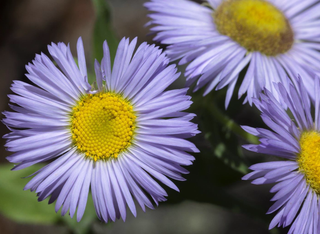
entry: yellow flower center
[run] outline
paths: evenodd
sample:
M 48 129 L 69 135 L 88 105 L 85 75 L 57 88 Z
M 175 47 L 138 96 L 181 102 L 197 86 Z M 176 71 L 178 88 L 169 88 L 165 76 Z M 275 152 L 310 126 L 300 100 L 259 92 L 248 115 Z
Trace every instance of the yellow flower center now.
M 102 159 L 117 158 L 118 154 L 126 150 L 131 145 L 134 133 L 136 116 L 132 106 L 130 103 L 119 95 L 111 92 L 102 92 L 95 94 L 89 94 L 82 98 L 73 109 L 71 116 L 71 130 L 73 143 L 77 146 L 78 150 L 84 153 L 88 157 L 96 161 Z
M 284 53 L 290 49 L 293 43 L 293 32 L 290 25 L 285 17 L 280 10 L 267 1 L 261 0 L 225 0 L 216 10 L 213 15 L 217 30 L 222 34 L 228 36 L 249 51 L 258 51 L 269 56 L 273 56 Z
M 307 182 L 316 193 L 320 195 L 320 133 L 315 131 L 308 131 L 302 133 L 300 139 L 300 145 L 301 151 L 298 155 L 297 160 L 299 167 L 299 171 L 304 174 Z

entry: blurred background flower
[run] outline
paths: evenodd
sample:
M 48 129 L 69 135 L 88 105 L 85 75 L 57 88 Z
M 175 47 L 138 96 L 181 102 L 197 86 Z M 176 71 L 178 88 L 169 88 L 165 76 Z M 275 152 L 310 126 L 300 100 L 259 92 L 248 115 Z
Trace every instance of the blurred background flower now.
M 21 190 L 29 179 L 21 179 L 32 173 L 40 167 L 11 172 L 12 164 L 7 163 L 5 157 L 10 155 L 1 147 L 0 170 L 0 233 L 10 234 L 29 233 L 137 233 L 141 234 L 148 233 L 243 233 L 250 234 L 285 233 L 286 229 L 268 231 L 268 225 L 272 217 L 264 215 L 270 205 L 269 186 L 254 187 L 240 179 L 248 170 L 248 165 L 262 161 L 262 157 L 256 158 L 246 151 L 245 155 L 241 147 L 243 143 L 257 143 L 256 138 L 245 133 L 238 124 L 259 127 L 264 126 L 256 109 L 241 105 L 243 100 L 233 100 L 227 111 L 224 111 L 225 90 L 221 90 L 208 95 L 203 98 L 201 94 L 193 94 L 194 103 L 188 112 L 195 112 L 198 116 L 196 120 L 202 133 L 192 140 L 202 152 L 196 156 L 195 164 L 188 168 L 191 174 L 184 177 L 188 180 L 177 184 L 181 192 L 169 191 L 168 201 L 154 210 L 149 210 L 145 213 L 138 211 L 138 217 L 129 214 L 125 223 L 120 220 L 111 224 L 103 224 L 97 220 L 92 201 L 88 198 L 88 205 L 83 218 L 79 224 L 68 216 L 62 217 L 54 212 L 54 205 L 46 205 L 47 201 L 38 202 L 35 194 Z M 119 39 L 125 36 L 132 39 L 138 35 L 138 44 L 144 41 L 152 42 L 152 37 L 147 36 L 149 29 L 143 26 L 148 22 L 147 11 L 143 6 L 144 0 L 30 0 L 11 1 L 3 0 L 0 4 L 0 31 L 0 75 L 2 82 L 0 89 L 0 111 L 9 110 L 7 96 L 12 79 L 25 81 L 25 65 L 33 59 L 36 53 L 47 52 L 46 46 L 52 42 L 70 43 L 73 54 L 76 50 L 75 43 L 79 35 L 83 38 L 88 67 L 93 71 L 93 58 L 102 59 L 102 41 L 107 39 L 111 50 L 114 54 Z M 184 86 L 184 77 L 172 86 L 179 87 Z M 0 125 L 1 135 L 9 132 L 4 125 Z

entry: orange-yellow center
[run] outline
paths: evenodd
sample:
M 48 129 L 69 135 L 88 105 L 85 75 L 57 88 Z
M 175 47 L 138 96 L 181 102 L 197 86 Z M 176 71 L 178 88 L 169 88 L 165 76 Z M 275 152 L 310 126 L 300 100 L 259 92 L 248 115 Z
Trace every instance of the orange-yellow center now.
M 134 136 L 136 115 L 131 104 L 120 95 L 110 92 L 101 92 L 96 94 L 89 94 L 82 98 L 73 109 L 71 115 L 71 125 L 72 141 L 79 151 L 85 153 L 86 156 L 96 161 L 102 159 L 116 158 L 119 154 L 127 149 L 131 144 Z
M 288 21 L 281 11 L 279 10 L 269 2 L 264 0 L 224 0 L 213 14 L 215 24 L 218 31 L 222 34 L 228 36 L 250 52 L 253 51 L 258 51 L 269 56 L 273 56 L 284 53 L 291 48 L 294 40 L 293 36 L 293 32 Z
M 304 174 L 306 181 L 314 191 L 318 194 L 320 194 L 320 133 L 315 131 L 306 131 L 301 134 L 300 141 L 300 146 L 301 150 L 298 155 L 297 160 L 299 167 L 299 171 Z

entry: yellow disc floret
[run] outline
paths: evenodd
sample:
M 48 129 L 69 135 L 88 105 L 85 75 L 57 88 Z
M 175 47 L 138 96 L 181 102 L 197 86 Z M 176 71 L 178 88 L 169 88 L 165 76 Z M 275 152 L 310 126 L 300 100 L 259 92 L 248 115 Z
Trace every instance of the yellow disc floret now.
M 102 159 L 116 158 L 118 154 L 124 151 L 131 145 L 135 129 L 135 122 L 136 116 L 132 106 L 129 101 L 125 100 L 122 96 L 111 92 L 102 92 L 95 94 L 89 94 L 82 98 L 73 109 L 71 116 L 71 125 L 72 141 L 79 151 L 83 152 L 88 157 L 96 161 Z
M 216 10 L 213 15 L 217 30 L 222 34 L 228 36 L 249 51 L 258 51 L 269 56 L 274 56 L 286 52 L 292 47 L 293 41 L 293 32 L 288 21 L 281 11 L 267 1 L 261 0 L 225 0 Z
M 316 193 L 320 195 L 320 133 L 315 131 L 306 131 L 301 134 L 300 141 L 300 146 L 301 150 L 298 155 L 297 160 L 299 167 L 299 171 L 304 174 L 307 182 Z

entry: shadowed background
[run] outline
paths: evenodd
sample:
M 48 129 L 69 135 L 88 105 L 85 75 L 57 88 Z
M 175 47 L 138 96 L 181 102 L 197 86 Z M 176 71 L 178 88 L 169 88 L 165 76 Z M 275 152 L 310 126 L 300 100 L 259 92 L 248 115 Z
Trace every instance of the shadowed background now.
M 120 220 L 114 223 L 104 224 L 97 220 L 90 201 L 82 222 L 77 223 L 68 216 L 61 218 L 59 213 L 55 214 L 53 205 L 47 205 L 46 201 L 38 203 L 36 210 L 32 204 L 28 206 L 29 200 L 36 201 L 36 194 L 21 190 L 29 179 L 20 179 L 34 171 L 9 172 L 12 165 L 8 165 L 5 158 L 9 154 L 1 146 L 0 171 L 0 203 L 0 234 L 41 233 L 137 233 L 141 234 L 148 233 L 215 233 L 219 234 L 236 233 L 252 234 L 257 233 L 285 233 L 283 229 L 268 231 L 268 225 L 272 216 L 264 214 L 271 204 L 268 186 L 253 186 L 249 182 L 240 180 L 251 161 L 255 162 L 262 159 L 248 152 L 242 152 L 240 145 L 246 142 L 237 136 L 228 127 L 224 127 L 220 122 L 227 124 L 234 121 L 240 124 L 249 124 L 255 127 L 262 126 L 258 113 L 248 106 L 242 106 L 242 102 L 233 98 L 230 106 L 226 114 L 223 107 L 225 92 L 221 90 L 202 99 L 201 91 L 194 95 L 194 104 L 190 111 L 198 114 L 197 121 L 202 134 L 192 139 L 201 150 L 202 154 L 197 154 L 195 164 L 188 168 L 190 174 L 186 175 L 187 181 L 176 183 L 180 189 L 180 193 L 167 190 L 169 195 L 167 201 L 154 210 L 148 210 L 145 214 L 138 207 L 138 214 L 136 219 L 129 211 L 126 223 Z M 93 38 L 95 23 L 97 19 L 98 11 L 91 0 L 21 0 L 17 1 L 3 0 L 0 3 L 0 106 L 1 112 L 8 109 L 7 98 L 12 80 L 20 80 L 27 81 L 25 77 L 25 65 L 33 59 L 36 53 L 43 52 L 47 54 L 47 45 L 52 42 L 62 42 L 69 43 L 74 53 L 76 44 L 79 35 L 83 38 L 87 59 L 87 67 L 92 68 L 94 46 L 102 49 L 102 43 L 97 45 Z M 152 43 L 152 36 L 147 36 L 149 30 L 143 25 L 148 22 L 147 11 L 143 6 L 144 0 L 108 0 L 107 3 L 111 14 L 110 23 L 112 35 L 118 40 L 125 36 L 132 39 L 138 35 L 138 43 L 145 41 Z M 238 161 L 238 150 L 240 155 L 248 156 L 249 161 Z M 0 129 L 2 136 L 9 131 L 2 123 Z M 174 86 L 183 86 L 183 79 Z M 214 98 L 216 105 L 212 110 L 211 105 Z M 223 140 L 228 140 L 229 144 L 222 144 Z M 16 191 L 22 192 L 18 194 L 11 195 Z M 214 118 L 221 121 L 216 124 Z M 6 143 L 2 138 L 1 145 Z M 104 20 L 109 20 L 106 14 Z M 248 116 L 255 116 L 254 120 Z M 237 150 L 235 154 L 233 148 Z

